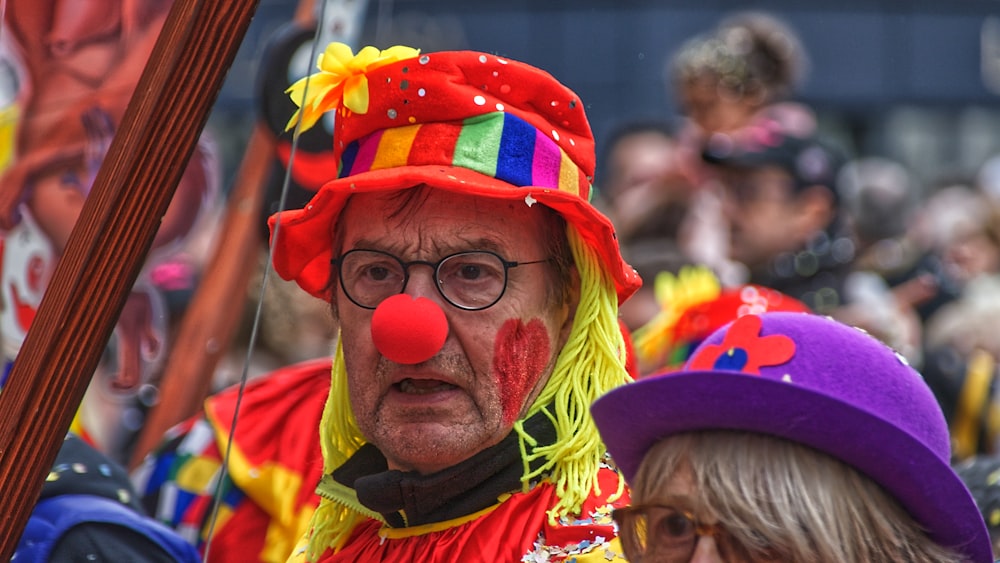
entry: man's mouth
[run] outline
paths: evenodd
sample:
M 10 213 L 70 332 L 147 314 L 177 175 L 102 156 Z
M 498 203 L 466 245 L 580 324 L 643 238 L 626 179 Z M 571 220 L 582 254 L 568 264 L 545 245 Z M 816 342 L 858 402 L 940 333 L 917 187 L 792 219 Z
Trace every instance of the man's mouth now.
M 440 380 L 432 379 L 417 379 L 407 378 L 394 385 L 398 390 L 406 394 L 419 395 L 437 393 L 457 389 L 457 386 Z

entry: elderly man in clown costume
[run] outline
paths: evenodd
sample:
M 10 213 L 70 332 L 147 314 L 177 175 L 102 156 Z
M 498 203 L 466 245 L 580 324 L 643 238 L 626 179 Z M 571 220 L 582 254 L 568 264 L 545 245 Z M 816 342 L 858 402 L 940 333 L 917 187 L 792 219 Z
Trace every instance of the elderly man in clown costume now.
M 549 74 L 523 63 L 476 51 L 422 53 L 403 46 L 355 53 L 344 44 L 330 44 L 319 60 L 319 71 L 288 89 L 300 109 L 288 125 L 299 130 L 315 124 L 325 112 L 334 112 L 333 154 L 338 168 L 305 207 L 270 218 L 274 268 L 283 277 L 328 302 L 341 333 L 332 359 L 299 365 L 248 387 L 248 404 L 255 405 L 253 419 L 243 419 L 231 456 L 231 487 L 224 500 L 218 530 L 229 538 L 209 552 L 227 560 L 222 547 L 238 551 L 248 545 L 272 561 L 274 549 L 289 539 L 290 561 L 623 561 L 611 511 L 628 503 L 627 487 L 609 462 L 588 406 L 605 392 L 629 380 L 628 347 L 617 317 L 618 305 L 638 288 L 641 279 L 622 259 L 611 222 L 590 204 L 594 142 L 581 100 Z M 163 495 L 157 513 L 174 512 L 174 526 L 191 526 L 206 541 L 205 491 L 183 485 L 185 470 L 154 464 L 146 488 L 174 487 Z M 206 404 L 216 467 L 228 436 L 218 402 Z M 163 498 L 189 499 L 164 509 Z M 241 527 L 256 526 L 237 543 Z
M 617 320 L 617 306 L 641 284 L 634 270 L 622 261 L 611 223 L 589 204 L 594 162 L 593 138 L 579 97 L 541 70 L 503 57 L 475 52 L 420 53 L 407 47 L 364 48 L 355 57 L 345 45 L 331 44 L 319 60 L 320 72 L 293 85 L 289 92 L 301 109 L 291 120 L 308 128 L 326 111 L 336 111 L 333 152 L 339 163 L 336 174 L 303 209 L 281 213 L 270 220 L 276 271 L 316 296 L 328 299 L 342 331 L 333 361 L 331 386 L 319 431 L 326 473 L 316 489 L 321 499 L 304 540 L 291 558 L 325 561 L 610 561 L 620 557 L 610 511 L 628 502 L 622 479 L 606 462 L 606 451 L 586 410 L 595 397 L 627 380 L 625 344 Z

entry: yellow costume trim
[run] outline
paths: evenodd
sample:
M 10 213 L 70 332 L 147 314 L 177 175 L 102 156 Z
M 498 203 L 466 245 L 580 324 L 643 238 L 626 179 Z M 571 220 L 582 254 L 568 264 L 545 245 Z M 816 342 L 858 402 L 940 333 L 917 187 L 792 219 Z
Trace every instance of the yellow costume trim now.
M 989 391 L 993 378 L 996 362 L 991 354 L 978 348 L 971 354 L 960 394 L 952 428 L 952 438 L 955 456 L 960 460 L 973 456 L 978 450 L 980 428 L 989 397 Z
M 434 532 L 442 531 L 459 526 L 477 519 L 490 513 L 498 508 L 499 504 L 506 500 L 511 495 L 503 495 L 498 499 L 498 503 L 472 514 L 465 516 L 444 521 L 406 528 L 394 528 L 387 526 L 383 526 L 379 532 L 379 536 L 388 539 L 400 539 L 418 536 Z
M 12 105 L 5 107 L 0 107 L 0 173 L 7 168 L 14 162 L 16 141 L 17 128 L 20 118 L 20 111 L 17 105 Z
M 578 563 L 602 563 L 627 562 L 619 537 L 613 537 L 606 546 L 596 548 L 586 553 L 576 554 L 566 560 Z

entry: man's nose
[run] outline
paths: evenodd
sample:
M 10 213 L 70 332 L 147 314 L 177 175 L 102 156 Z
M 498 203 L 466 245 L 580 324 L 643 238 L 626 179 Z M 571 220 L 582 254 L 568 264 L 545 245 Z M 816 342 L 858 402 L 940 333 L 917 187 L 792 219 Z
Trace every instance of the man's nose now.
M 404 293 L 413 297 L 426 297 L 443 305 L 443 301 L 436 280 L 436 271 L 433 265 L 429 264 L 418 263 L 410 265 L 407 273 L 408 277 L 403 292 Z

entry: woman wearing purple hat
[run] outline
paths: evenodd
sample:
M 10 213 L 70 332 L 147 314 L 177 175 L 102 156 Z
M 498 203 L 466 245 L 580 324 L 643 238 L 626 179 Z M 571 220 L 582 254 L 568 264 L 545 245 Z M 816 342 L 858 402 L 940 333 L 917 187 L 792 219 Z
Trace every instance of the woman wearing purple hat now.
M 609 392 L 592 406 L 592 413 L 611 454 L 632 487 L 632 506 L 615 512 L 626 554 L 632 562 L 763 561 L 834 563 L 853 562 L 991 562 L 991 546 L 985 523 L 970 493 L 949 465 L 950 447 L 947 425 L 937 402 L 920 375 L 886 345 L 859 330 L 822 316 L 799 313 L 769 313 L 744 316 L 711 335 L 694 353 L 682 371 L 650 377 Z

